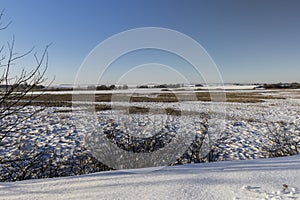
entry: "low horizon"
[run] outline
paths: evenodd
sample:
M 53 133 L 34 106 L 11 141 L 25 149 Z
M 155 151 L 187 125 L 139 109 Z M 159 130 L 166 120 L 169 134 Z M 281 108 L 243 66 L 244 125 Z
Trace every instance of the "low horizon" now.
M 77 86 L 99 86 L 103 85 L 108 86 L 114 85 L 118 86 L 122 86 L 126 85 L 131 87 L 142 86 L 150 86 L 169 85 L 176 85 L 187 86 L 191 85 L 192 86 L 200 85 L 207 86 L 214 86 L 225 85 L 223 86 L 230 85 L 235 85 L 239 86 L 248 85 L 255 85 L 274 84 L 290 84 L 295 83 L 300 84 L 299 82 L 272 82 L 248 83 L 239 83 L 235 82 L 229 83 L 231 82 L 223 83 L 205 83 L 199 82 L 201 83 L 158 83 L 140 84 L 126 84 L 128 83 L 118 84 L 101 83 L 97 84 L 96 83 L 78 84 L 67 84 L 69 83 L 62 84 L 50 85 L 49 87 L 68 86 L 72 87 Z M 200 87 L 202 86 L 197 86 Z

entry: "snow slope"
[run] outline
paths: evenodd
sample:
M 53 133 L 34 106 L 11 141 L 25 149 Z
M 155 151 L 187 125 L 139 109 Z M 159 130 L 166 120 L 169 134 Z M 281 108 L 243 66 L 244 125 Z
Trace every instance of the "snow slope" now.
M 187 165 L 168 167 L 157 169 L 152 168 L 146 169 L 122 171 L 112 171 L 73 177 L 34 180 L 6 183 L 0 183 L 0 199 L 300 199 L 300 155 L 288 157 L 271 159 L 262 159 L 238 161 L 227 161 L 211 163 Z M 283 183 L 288 186 L 286 190 L 283 190 Z

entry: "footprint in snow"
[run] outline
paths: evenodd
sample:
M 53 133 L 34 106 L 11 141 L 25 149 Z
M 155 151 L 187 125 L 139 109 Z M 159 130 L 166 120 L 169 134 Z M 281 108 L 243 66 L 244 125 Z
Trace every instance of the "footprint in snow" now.
M 259 195 L 262 199 L 266 200 L 285 199 L 299 199 L 300 197 L 300 190 L 294 187 L 289 187 L 288 185 L 284 184 L 283 185 L 281 189 L 277 191 L 273 191 L 269 192 L 265 191 L 262 192 L 260 187 L 255 186 L 251 186 L 247 185 L 242 187 L 242 190 L 253 192 L 254 195 L 255 193 L 255 196 Z

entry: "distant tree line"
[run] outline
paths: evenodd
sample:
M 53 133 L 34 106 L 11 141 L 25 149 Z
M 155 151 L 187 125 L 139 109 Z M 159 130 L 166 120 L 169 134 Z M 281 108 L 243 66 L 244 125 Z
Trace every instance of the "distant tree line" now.
M 140 85 L 136 87 L 138 88 L 179 88 L 185 86 L 182 84 L 160 84 L 158 85 Z
M 269 84 L 265 84 L 262 86 L 260 87 L 267 89 L 300 89 L 300 84 L 296 82 L 292 82 L 294 83 L 283 83 Z
M 93 86 L 95 85 L 91 86 L 88 86 L 87 89 L 90 90 L 107 90 L 122 89 L 128 89 L 128 86 L 125 84 L 121 86 L 111 85 L 107 86 L 109 85 L 101 85 Z

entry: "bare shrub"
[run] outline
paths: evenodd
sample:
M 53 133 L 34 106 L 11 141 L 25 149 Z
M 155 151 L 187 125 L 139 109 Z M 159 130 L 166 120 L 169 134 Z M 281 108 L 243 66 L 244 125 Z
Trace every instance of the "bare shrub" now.
M 277 122 L 271 123 L 271 122 L 266 124 L 268 131 L 268 133 L 264 135 L 263 136 L 264 141 L 263 142 L 262 150 L 266 152 L 268 157 L 276 157 L 289 156 L 299 154 L 300 146 L 300 125 L 294 122 L 287 123 L 289 122 Z

